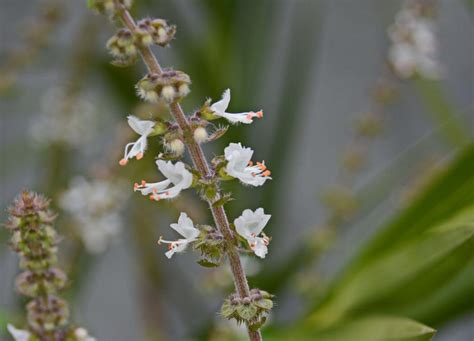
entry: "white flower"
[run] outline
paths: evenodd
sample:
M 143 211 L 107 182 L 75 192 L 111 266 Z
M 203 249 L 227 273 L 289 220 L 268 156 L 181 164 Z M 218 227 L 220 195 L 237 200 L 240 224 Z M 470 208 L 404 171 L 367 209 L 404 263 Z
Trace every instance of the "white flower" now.
M 100 117 L 95 111 L 95 107 L 86 96 L 72 96 L 62 88 L 53 88 L 48 90 L 41 100 L 39 114 L 35 116 L 29 128 L 29 131 L 34 141 L 42 145 L 53 143 L 60 143 L 72 147 L 81 147 L 97 136 L 99 123 L 101 123 Z
M 388 59 L 397 75 L 402 78 L 410 78 L 418 72 L 421 76 L 428 78 L 435 79 L 439 78 L 442 70 L 437 59 L 437 54 L 438 46 L 436 36 L 436 27 L 432 18 L 421 13 L 416 6 L 411 6 L 408 1 L 395 18 L 395 22 L 389 29 L 389 36 L 392 41 L 392 45 L 389 51 Z
M 191 173 L 186 169 L 184 163 L 180 162 L 180 161 L 174 164 L 170 161 L 166 162 L 158 159 L 156 163 L 160 172 L 168 179 L 155 183 L 147 183 L 143 180 L 141 184 L 135 183 L 134 187 L 134 191 L 139 191 L 144 195 L 149 195 L 152 200 L 170 199 L 178 196 L 181 191 L 188 188 L 192 185 L 193 177 Z M 171 187 L 170 185 L 175 185 Z
M 60 207 L 71 215 L 74 223 L 74 227 L 82 240 L 87 251 L 90 253 L 96 254 L 105 251 L 111 240 L 115 239 L 118 235 L 122 228 L 122 220 L 120 211 L 128 195 L 121 182 L 114 182 L 97 179 L 89 181 L 81 177 L 74 178 L 69 187 L 61 196 L 59 202 Z
M 263 118 L 263 113 L 261 110 L 257 112 L 252 112 L 254 111 L 249 112 L 239 113 L 227 113 L 226 111 L 228 107 L 231 97 L 230 93 L 230 89 L 226 89 L 223 94 L 221 100 L 211 105 L 210 108 L 213 112 L 214 115 L 225 118 L 232 123 L 236 123 L 240 122 L 245 124 L 249 124 L 253 122 L 252 120 L 254 117 Z
M 165 240 L 160 237 L 158 243 L 165 243 L 169 244 L 168 250 L 165 254 L 167 258 L 171 258 L 175 252 L 181 252 L 185 250 L 188 244 L 196 240 L 200 233 L 200 231 L 194 227 L 192 220 L 187 216 L 187 214 L 182 212 L 178 220 L 178 223 L 174 223 L 169 226 L 185 238 L 174 241 L 169 241 Z
M 30 338 L 31 337 L 31 333 L 29 331 L 15 328 L 13 325 L 9 324 L 8 323 L 7 328 L 8 330 L 12 336 L 15 341 L 28 341 Z
M 87 330 L 81 327 L 75 329 L 74 334 L 78 341 L 96 341 L 96 339 L 94 337 L 90 336 Z
M 246 239 L 250 247 L 258 257 L 265 258 L 268 251 L 267 245 L 269 244 L 269 238 L 262 231 L 272 216 L 264 214 L 263 208 L 259 208 L 253 212 L 249 209 L 244 210 L 241 216 L 234 220 L 237 233 Z M 258 236 L 262 233 L 262 237 Z
M 123 166 L 127 164 L 128 160 L 134 157 L 138 160 L 142 158 L 145 151 L 147 147 L 147 137 L 152 133 L 155 122 L 146 120 L 139 120 L 136 116 L 130 115 L 128 117 L 128 123 L 135 132 L 140 135 L 139 139 L 135 142 L 129 143 L 125 146 L 124 157 L 119 163 Z
M 228 162 L 225 170 L 227 174 L 235 178 L 237 178 L 243 183 L 255 186 L 260 186 L 264 184 L 266 180 L 272 179 L 270 176 L 271 172 L 266 167 L 263 161 L 262 162 L 258 162 L 254 166 L 251 160 L 254 151 L 250 148 L 244 147 L 239 143 L 231 143 L 224 149 L 225 158 Z

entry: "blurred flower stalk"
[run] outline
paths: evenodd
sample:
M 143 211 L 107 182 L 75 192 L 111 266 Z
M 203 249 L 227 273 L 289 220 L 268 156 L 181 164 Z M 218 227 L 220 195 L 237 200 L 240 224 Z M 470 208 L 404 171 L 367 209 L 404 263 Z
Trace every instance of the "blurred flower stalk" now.
M 15 284 L 17 291 L 31 299 L 27 305 L 27 315 L 28 329 L 19 329 L 9 324 L 8 329 L 15 341 L 55 341 L 59 340 L 80 341 L 94 341 L 95 339 L 89 336 L 85 329 L 73 327 L 68 323 L 69 315 L 68 303 L 57 295 L 68 283 L 67 275 L 57 265 L 57 246 L 59 238 L 52 225 L 56 216 L 49 208 L 49 200 L 42 196 L 32 192 L 23 191 L 18 197 L 9 210 L 10 216 L 5 226 L 12 234 L 10 244 L 13 250 L 20 255 L 20 266 L 24 271 L 17 276 Z
M 167 258 L 192 246 L 201 253 L 198 263 L 206 267 L 218 267 L 227 258 L 231 267 L 236 290 L 223 304 L 221 314 L 225 317 L 246 325 L 250 340 L 262 340 L 260 330 L 273 306 L 272 295 L 260 289 L 250 289 L 239 255 L 240 251 L 251 252 L 263 259 L 267 253 L 270 238 L 262 232 L 271 217 L 260 208 L 254 211 L 248 209 L 230 224 L 223 206 L 232 199 L 232 193 L 222 193 L 220 185 L 222 181 L 237 179 L 244 185 L 262 186 L 272 175 L 263 162 L 252 163 L 253 150 L 238 143 L 231 143 L 224 151 L 224 155 L 214 157 L 209 164 L 200 145 L 221 137 L 228 127 L 216 127 L 210 135 L 208 129 L 212 121 L 223 118 L 233 124 L 240 123 L 251 124 L 254 118 L 263 118 L 262 110 L 239 113 L 227 112 L 231 96 L 229 88 L 223 92 L 222 99 L 212 104 L 210 100 L 206 101 L 200 109 L 188 116 L 184 113 L 179 103 L 190 91 L 191 78 L 182 71 L 162 68 L 151 49 L 154 44 L 166 48 L 174 38 L 176 27 L 161 19 L 143 19 L 137 22 L 130 16 L 131 1 L 99 0 L 89 0 L 89 7 L 121 23 L 123 27 L 107 42 L 107 47 L 114 59 L 113 64 L 122 66 L 131 65 L 140 55 L 149 72 L 136 85 L 138 96 L 147 102 L 165 104 L 175 121 L 162 121 L 142 120 L 134 116 L 127 117 L 130 127 L 140 136 L 137 140 L 126 145 L 124 155 L 119 164 L 124 167 L 132 159 L 142 160 L 150 139 L 160 140 L 164 151 L 158 155 L 156 166 L 166 179 L 151 183 L 143 180 L 134 184 L 134 190 L 156 201 L 176 198 L 182 191 L 192 187 L 209 206 L 216 226 L 195 224 L 183 211 L 177 223 L 170 226 L 183 237 L 171 242 L 160 237 L 158 243 L 168 244 Z M 181 161 L 186 148 L 193 165 Z

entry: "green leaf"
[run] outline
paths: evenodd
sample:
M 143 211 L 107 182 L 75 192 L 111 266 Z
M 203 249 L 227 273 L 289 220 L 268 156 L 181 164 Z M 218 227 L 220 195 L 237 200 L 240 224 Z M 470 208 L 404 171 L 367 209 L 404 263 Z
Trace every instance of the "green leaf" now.
M 474 149 L 471 145 L 433 184 L 430 188 L 417 199 L 412 206 L 403 212 L 390 224 L 373 238 L 362 250 L 359 255 L 347 268 L 343 276 L 336 280 L 331 289 L 322 301 L 315 305 L 309 321 L 320 328 L 339 324 L 345 320 L 359 317 L 363 314 L 387 314 L 408 317 L 423 321 L 445 322 L 457 314 L 469 308 L 464 304 L 453 305 L 449 302 L 462 302 L 470 288 L 474 287 L 472 276 L 460 276 L 471 267 L 474 260 L 472 251 L 474 242 L 474 173 Z M 457 285 L 451 285 L 458 277 L 462 278 Z
M 474 206 L 444 224 L 426 232 L 415 239 L 383 254 L 367 263 L 347 277 L 328 303 L 319 308 L 310 320 L 322 325 L 331 324 L 345 316 L 366 311 L 396 311 L 397 306 L 408 314 L 410 309 L 403 308 L 405 304 L 416 304 L 417 299 L 429 294 L 430 290 L 434 290 L 445 283 L 442 279 L 448 279 L 459 270 L 456 264 L 445 261 L 451 259 L 463 266 L 470 260 L 469 252 L 474 246 Z M 409 287 L 414 284 L 415 292 Z M 411 298 L 407 303 L 407 294 Z M 434 270 L 435 277 L 431 276 Z M 441 269 L 441 274 L 437 271 Z
M 360 254 L 353 262 L 353 267 L 357 267 L 361 263 L 363 263 L 375 257 L 384 250 L 398 243 L 408 240 L 433 226 L 447 219 L 461 210 L 474 204 L 474 171 L 474 144 L 470 144 L 448 168 L 435 179 L 430 187 L 425 192 L 421 193 L 415 202 L 403 212 L 393 219 L 389 225 L 384 228 L 361 250 Z
M 203 258 L 197 261 L 198 264 L 204 267 L 210 268 L 214 268 L 219 266 L 221 264 Z
M 404 318 L 379 316 L 373 316 L 342 324 L 338 327 L 327 330 L 319 331 L 311 327 L 303 328 L 299 328 L 285 332 L 282 336 L 280 332 L 274 336 L 270 335 L 264 338 L 267 340 L 282 340 L 280 339 L 302 340 L 337 341 L 358 340 L 365 341 L 425 341 L 431 340 L 436 331 L 431 328 L 412 320 Z

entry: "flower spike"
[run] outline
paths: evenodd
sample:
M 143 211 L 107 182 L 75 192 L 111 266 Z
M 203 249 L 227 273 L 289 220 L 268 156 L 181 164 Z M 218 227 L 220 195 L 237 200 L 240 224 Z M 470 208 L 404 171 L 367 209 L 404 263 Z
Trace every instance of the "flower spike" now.
M 233 124 L 239 123 L 249 124 L 253 122 L 253 117 L 263 118 L 263 111 L 253 112 L 253 111 L 241 113 L 227 113 L 226 111 L 230 102 L 231 95 L 230 94 L 230 89 L 226 89 L 223 94 L 221 100 L 211 105 L 210 108 L 215 116 L 223 117 Z

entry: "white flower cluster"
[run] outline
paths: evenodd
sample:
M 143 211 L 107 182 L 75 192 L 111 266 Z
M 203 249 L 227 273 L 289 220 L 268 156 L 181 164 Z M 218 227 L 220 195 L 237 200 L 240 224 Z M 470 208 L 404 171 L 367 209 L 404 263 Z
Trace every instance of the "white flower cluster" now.
M 46 93 L 41 102 L 40 113 L 33 121 L 30 127 L 30 133 L 33 139 L 41 144 L 56 143 L 62 143 L 74 147 L 78 147 L 89 141 L 95 134 L 94 128 L 97 124 L 97 116 L 91 103 L 87 100 L 83 98 L 70 98 L 62 88 L 53 88 Z
M 101 253 L 106 249 L 110 241 L 117 237 L 122 228 L 122 218 L 120 213 L 126 199 L 126 191 L 122 190 L 121 186 L 114 182 L 96 179 L 91 181 L 78 177 L 73 180 L 69 189 L 61 196 L 59 204 L 62 209 L 66 211 L 72 216 L 75 223 L 75 227 L 88 252 L 93 253 Z
M 401 10 L 396 16 L 394 24 L 389 28 L 388 33 L 392 43 L 389 52 L 388 59 L 395 73 L 401 78 L 406 79 L 411 77 L 418 73 L 420 76 L 431 79 L 438 79 L 441 74 L 441 68 L 437 59 L 438 45 L 436 34 L 436 25 L 433 16 L 428 12 L 428 4 L 422 3 L 418 0 L 407 0 L 404 4 Z
M 144 180 L 134 185 L 134 191 L 137 191 L 153 200 L 172 199 L 177 197 L 181 191 L 193 186 L 193 173 L 180 161 L 175 163 L 158 159 L 156 163 L 159 170 L 166 179 L 155 183 L 149 183 Z M 226 177 L 239 179 L 242 184 L 253 186 L 262 186 L 267 180 L 271 180 L 271 173 L 266 167 L 264 161 L 253 163 L 251 159 L 253 155 L 253 150 L 238 143 L 231 143 L 224 149 L 224 158 L 226 163 L 224 169 Z M 264 258 L 268 251 L 267 247 L 270 240 L 262 231 L 272 216 L 264 214 L 263 208 L 259 208 L 255 211 L 245 210 L 234 222 L 236 232 L 247 241 L 248 245 L 258 257 Z M 131 158 L 141 159 L 147 148 L 147 138 L 153 133 L 155 122 L 142 120 L 134 116 L 128 116 L 128 122 L 131 128 L 140 136 L 137 140 L 126 145 L 123 159 L 119 162 L 123 167 Z M 193 222 L 185 213 L 181 213 L 177 224 L 171 224 L 171 228 L 180 234 L 183 238 L 173 241 L 168 241 L 160 238 L 159 242 L 169 244 L 169 249 L 166 255 L 170 259 L 174 253 L 184 251 L 189 243 L 196 241 L 200 234 L 200 230 L 195 227 Z M 238 123 L 251 124 L 254 117 L 263 118 L 263 112 L 226 113 L 227 108 L 230 102 L 230 92 L 228 88 L 223 94 L 222 99 L 208 107 L 214 117 L 227 119 L 230 123 Z

